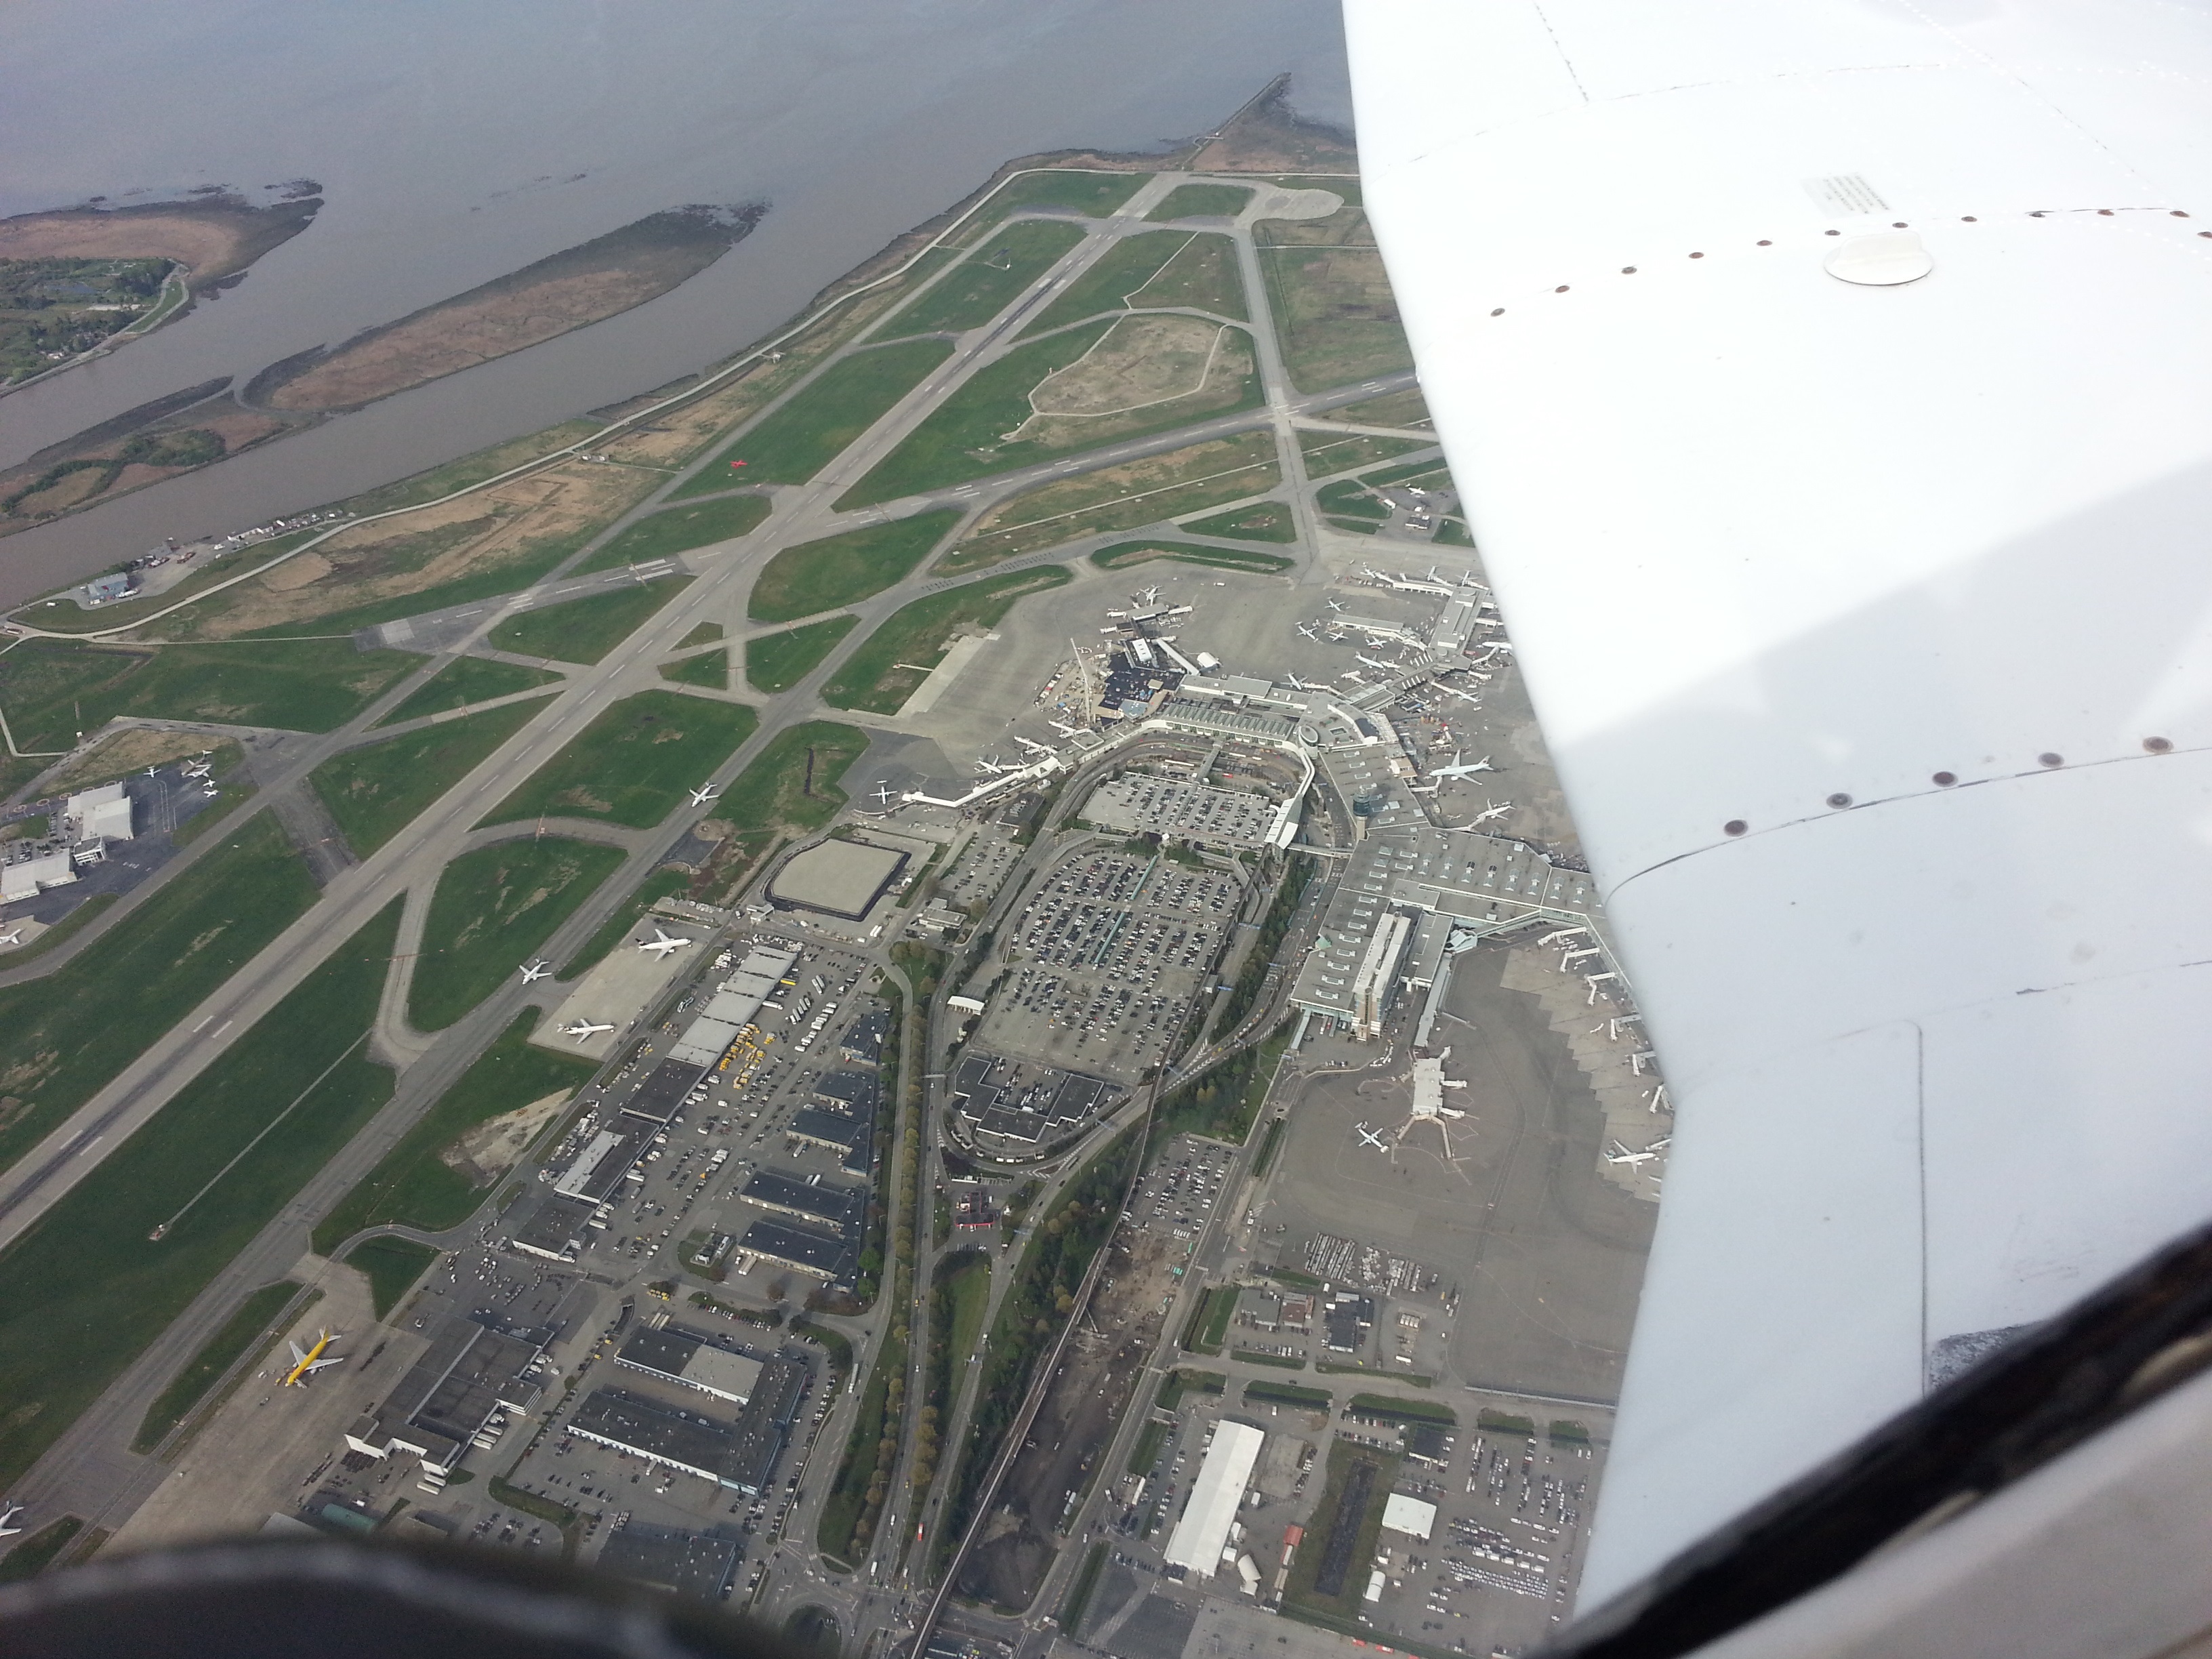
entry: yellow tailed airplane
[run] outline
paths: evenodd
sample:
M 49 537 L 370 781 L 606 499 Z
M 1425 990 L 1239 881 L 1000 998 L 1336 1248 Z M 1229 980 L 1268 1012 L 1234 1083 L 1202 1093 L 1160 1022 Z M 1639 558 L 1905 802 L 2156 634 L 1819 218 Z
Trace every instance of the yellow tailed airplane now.
M 334 1355 L 325 1357 L 325 1350 L 340 1336 L 324 1329 L 311 1349 L 303 1352 L 296 1341 L 288 1343 L 295 1364 L 283 1378 L 282 1386 L 305 1385 L 308 1377 L 315 1372 L 342 1363 L 342 1357 Z

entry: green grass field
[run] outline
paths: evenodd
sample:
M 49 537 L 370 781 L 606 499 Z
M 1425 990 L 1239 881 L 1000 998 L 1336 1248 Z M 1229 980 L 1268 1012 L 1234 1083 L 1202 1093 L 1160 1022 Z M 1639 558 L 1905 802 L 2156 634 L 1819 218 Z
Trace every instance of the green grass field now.
M 435 1248 L 409 1240 L 386 1236 L 364 1242 L 344 1258 L 346 1264 L 363 1272 L 370 1281 L 374 1316 L 380 1320 L 386 1316 L 441 1254 Z
M 588 817 L 641 828 L 658 823 L 754 732 L 758 716 L 747 706 L 714 702 L 669 691 L 653 690 L 636 694 L 608 708 L 564 749 L 483 820 L 485 825 L 549 815 Z
M 1292 1560 L 1284 1604 L 1360 1631 L 1367 1627 L 1348 1624 L 1361 1614 L 1369 1566 L 1375 1558 L 1384 1507 L 1402 1459 L 1399 1454 L 1338 1439 L 1329 1443 L 1325 1487 L 1305 1528 L 1306 1540 Z M 1352 1544 L 1349 1552 L 1337 1557 L 1349 1565 L 1335 1594 L 1323 1595 L 1315 1583 L 1339 1527 L 1340 1513 Z M 1354 1468 L 1364 1463 L 1370 1469 L 1363 1481 L 1353 1481 Z M 1354 1492 L 1361 1494 L 1353 1508 Z
M 886 331 L 901 335 L 966 331 L 988 322 L 1084 238 L 1081 226 L 1043 221 L 1024 221 L 1009 225 L 988 235 L 958 265 L 884 325 Z
M 1192 1351 L 1210 1355 L 1220 1354 L 1239 1294 L 1235 1285 L 1210 1287 L 1205 1293 L 1198 1307 L 1194 1310 L 1182 1339 L 1182 1345 Z
M 1161 307 L 1188 307 L 1240 320 L 1248 315 L 1232 242 L 1218 234 L 1162 231 L 1124 238 L 1075 280 L 1023 331 L 1032 336 L 1103 313 Z
M 16 746 L 23 750 L 64 750 L 117 715 L 196 720 L 323 732 L 340 726 L 422 661 L 420 657 L 390 650 L 359 653 L 347 642 L 258 641 L 133 649 L 30 639 L 0 655 L 0 708 L 5 708 Z
M 1201 216 L 1235 216 L 1242 213 L 1252 198 L 1253 191 L 1246 186 L 1206 184 L 1188 184 L 1176 187 L 1147 218 L 1158 222 Z
M 1369 519 L 1379 521 L 1387 520 L 1391 510 L 1371 494 L 1366 484 L 1358 478 L 1348 478 L 1321 487 L 1316 493 L 1317 504 L 1333 517 Z
M 148 1453 L 182 1422 L 230 1366 L 255 1347 L 273 1345 L 282 1332 L 277 1321 L 303 1288 L 298 1284 L 284 1279 L 252 1291 L 228 1322 L 199 1350 L 155 1399 L 145 1414 L 132 1443 L 134 1451 Z
M 661 577 L 645 583 L 516 616 L 494 627 L 485 642 L 495 648 L 524 655 L 582 664 L 595 664 L 689 586 L 690 577 Z
M 568 574 L 578 574 L 672 557 L 691 550 L 743 536 L 759 526 L 769 515 L 772 505 L 764 496 L 742 495 L 657 512 L 623 530 Z M 747 474 L 732 479 L 714 478 L 713 488 L 769 482 Z M 677 491 L 678 495 L 707 492 L 694 489 Z
M 791 621 L 848 605 L 893 586 L 909 574 L 959 520 L 958 511 L 948 509 L 920 514 L 783 549 L 771 558 L 757 579 L 749 601 L 749 616 L 759 623 Z
M 1300 391 L 1316 392 L 1413 367 L 1413 359 L 1376 252 L 1325 246 L 1262 246 L 1257 254 L 1281 342 L 1285 370 Z
M 1438 456 L 1376 470 L 1362 475 L 1364 483 L 1376 488 L 1401 483 L 1417 483 L 1425 489 L 1449 489 L 1451 485 L 1448 465 L 1442 457 Z
M 558 535 L 533 538 L 520 545 L 510 557 L 477 568 L 446 582 L 276 628 L 270 632 L 289 635 L 308 629 L 319 634 L 345 633 L 405 617 L 416 616 L 520 591 L 544 579 L 552 568 L 577 552 L 600 526 L 590 525 Z M 418 568 L 441 550 L 489 529 L 495 520 L 489 517 L 402 539 L 378 558 L 377 574 Z M 346 588 L 332 588 L 331 599 L 342 599 Z
M 953 638 L 962 630 L 994 628 L 1023 595 L 1064 585 L 1073 578 L 1062 567 L 1047 565 L 980 580 L 912 602 L 885 620 L 845 662 L 823 691 L 823 699 L 835 707 L 894 714 L 945 653 Z
M 0 1583 L 21 1582 L 35 1577 L 55 1562 L 82 1530 L 84 1523 L 80 1517 L 70 1516 L 55 1521 L 27 1537 L 0 1559 Z
M 951 354 L 950 341 L 912 340 L 860 351 L 836 362 L 781 408 L 717 454 L 704 469 L 675 491 L 677 499 L 742 484 L 803 483 L 863 434 Z
M 822 828 L 847 803 L 848 794 L 837 786 L 841 777 L 867 748 L 869 734 L 854 727 L 830 721 L 811 721 L 793 726 L 777 734 L 746 767 L 717 805 L 719 816 L 733 824 L 740 835 L 780 825 L 801 832 Z M 807 793 L 810 751 L 811 755 L 811 793 Z
M 1163 541 L 1132 541 L 1098 550 L 1091 556 L 1092 562 L 1103 568 L 1120 569 L 1158 559 L 1249 572 L 1269 574 L 1293 568 L 1294 559 L 1254 550 L 1235 550 Z
M 377 723 L 380 727 L 392 726 L 560 682 L 563 677 L 557 672 L 481 658 L 459 657 Z
M 15 1161 L 307 908 L 316 888 L 272 818 L 262 814 L 154 896 L 122 926 L 51 975 L 0 990 L 0 1169 Z
M 682 870 L 665 869 L 652 872 L 600 927 L 586 945 L 561 969 L 558 978 L 571 981 L 604 958 L 621 940 L 627 932 L 659 899 L 684 893 L 691 878 Z
M 661 678 L 670 681 L 721 691 L 730 690 L 730 665 L 726 648 L 700 653 L 678 661 L 664 664 L 658 669 Z
M 1042 170 L 1026 173 L 1009 181 L 991 199 L 992 210 L 1003 214 L 1026 208 L 1065 208 L 1095 216 L 1109 216 L 1150 179 L 1144 172 L 1089 173 L 1073 170 Z
M 1290 507 L 1283 502 L 1269 501 L 1235 509 L 1202 520 L 1185 521 L 1181 527 L 1194 533 L 1273 543 L 1288 544 L 1296 540 L 1297 532 Z
M 398 924 L 396 900 L 44 1214 L 0 1256 L 0 1486 L 12 1484 L 390 1098 L 392 1074 L 356 1047 L 373 1022 Z M 148 1235 L 163 1222 L 169 1229 L 158 1243 Z M 112 1013 L 114 992 L 97 1000 Z
M 755 690 L 771 694 L 787 690 L 808 676 L 856 624 L 858 617 L 844 614 L 781 633 L 748 640 L 744 650 L 746 678 Z
M 617 848 L 550 837 L 501 843 L 465 854 L 445 866 L 433 897 L 410 992 L 410 1018 L 422 1030 L 440 1030 L 461 1018 L 532 957 L 555 929 L 620 866 L 625 854 Z
M 1021 466 L 1054 453 L 1036 441 L 1005 441 L 1004 435 L 1030 418 L 1030 392 L 1046 376 L 1077 360 L 1114 325 L 1109 319 L 1022 346 L 971 375 L 914 432 L 835 504 L 842 511 Z
M 462 1136 L 478 1125 L 558 1092 L 572 1091 L 591 1078 L 594 1064 L 531 1046 L 526 1041 L 538 1018 L 537 1011 L 526 1009 L 380 1163 L 315 1226 L 312 1249 L 328 1255 L 356 1232 L 391 1222 L 437 1233 L 466 1220 L 489 1192 L 491 1183 L 477 1186 L 440 1157 Z
M 1310 475 L 1317 478 L 1350 471 L 1419 449 L 1434 447 L 1433 440 L 1395 438 L 1359 433 L 1337 434 L 1300 428 L 1297 434 Z
M 358 856 L 366 857 L 380 847 L 540 712 L 544 704 L 533 699 L 441 723 L 337 756 L 310 774 L 310 781 Z

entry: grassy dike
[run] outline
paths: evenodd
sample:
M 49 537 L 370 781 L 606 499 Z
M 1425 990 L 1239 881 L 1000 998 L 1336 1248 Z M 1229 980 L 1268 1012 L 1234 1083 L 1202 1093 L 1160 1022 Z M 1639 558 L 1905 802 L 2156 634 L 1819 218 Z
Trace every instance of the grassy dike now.
M 13 1484 L 391 1097 L 392 1073 L 364 1058 L 356 1045 L 373 1022 L 397 933 L 400 903 L 395 900 L 0 1255 L 0 1486 Z M 165 1222 L 168 1229 L 158 1242 L 149 1235 Z

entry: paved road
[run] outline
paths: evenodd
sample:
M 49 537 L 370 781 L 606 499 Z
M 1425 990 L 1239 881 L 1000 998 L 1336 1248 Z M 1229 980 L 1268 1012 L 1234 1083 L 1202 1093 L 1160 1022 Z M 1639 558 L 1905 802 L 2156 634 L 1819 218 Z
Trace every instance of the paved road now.
M 601 662 L 536 693 L 544 708 L 384 848 L 356 864 L 329 858 L 320 900 L 0 1178 L 0 1247 L 18 1236 L 384 908 L 404 896 L 403 934 L 371 1051 L 400 1068 L 395 1098 L 284 1210 L 67 1433 L 13 1494 L 46 1513 L 66 1509 L 104 1527 L 117 1525 L 161 1471 L 126 1448 L 145 1403 L 251 1286 L 283 1276 L 297 1264 L 313 1221 L 368 1170 L 526 1005 L 543 995 L 513 983 L 451 1029 L 434 1036 L 413 1031 L 404 1018 L 412 951 L 438 873 L 451 858 L 484 838 L 473 826 L 612 703 L 647 688 L 672 689 L 654 669 L 700 622 L 743 615 L 752 579 L 777 550 L 888 515 L 889 508 L 842 514 L 830 505 L 924 421 L 951 389 L 1009 350 L 1027 318 L 1124 235 L 1140 233 L 1142 211 L 1176 180 L 1157 179 L 1115 218 L 1086 225 L 1091 234 L 989 324 L 961 337 L 949 362 L 801 489 L 778 491 L 769 523 L 714 557 L 696 560 L 698 579 Z M 264 767 L 264 790 L 220 827 L 226 831 L 278 799 L 333 754 L 409 727 L 368 733 L 372 725 L 506 617 L 545 601 L 635 579 L 629 571 L 574 579 L 567 574 L 708 463 L 703 459 L 612 525 L 534 588 L 469 616 L 434 613 L 444 649 L 347 724 L 329 734 L 285 738 Z M 1263 341 L 1267 407 L 895 505 L 903 512 L 953 500 L 979 514 L 998 500 L 1046 479 L 1185 445 L 1219 431 L 1273 425 L 1289 480 L 1305 477 L 1288 418 L 1412 384 L 1411 375 L 1383 377 L 1310 399 L 1291 394 L 1271 338 Z M 620 872 L 572 915 L 545 948 L 557 960 L 580 945 L 703 811 L 687 805 L 652 831 L 611 835 L 633 848 Z M 826 712 L 817 693 L 871 630 L 862 627 L 802 684 L 767 706 L 759 730 L 714 774 L 726 786 L 782 728 Z M 206 835 L 74 942 L 1 980 L 0 985 L 42 977 L 108 931 L 226 836 Z M 852 609 L 870 624 L 939 582 L 909 580 Z M 831 356 L 755 417 L 763 420 L 839 359 Z M 1253 295 L 1265 335 L 1264 295 Z

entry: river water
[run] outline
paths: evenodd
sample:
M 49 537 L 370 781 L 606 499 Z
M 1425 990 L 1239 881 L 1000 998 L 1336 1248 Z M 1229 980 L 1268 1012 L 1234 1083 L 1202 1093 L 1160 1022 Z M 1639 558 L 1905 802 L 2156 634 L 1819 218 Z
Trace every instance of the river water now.
M 726 257 L 678 289 L 634 311 L 59 522 L 0 540 L 0 604 L 88 575 L 165 538 L 221 533 L 327 502 L 676 379 L 761 337 L 840 274 L 968 193 L 1010 156 L 1060 149 L 1148 149 L 1210 128 L 1284 70 L 1302 112 L 1348 124 L 1349 101 L 1336 0 L 471 0 L 197 1 L 186 7 L 129 0 L 26 0 L 9 8 L 10 94 L 0 103 L 0 215 L 212 184 L 260 187 L 304 176 L 321 182 L 327 204 L 310 228 L 260 260 L 240 286 L 107 358 L 0 401 L 0 465 L 149 400 L 228 373 L 241 385 L 268 363 L 387 321 L 667 206 L 768 200 L 768 218 Z

